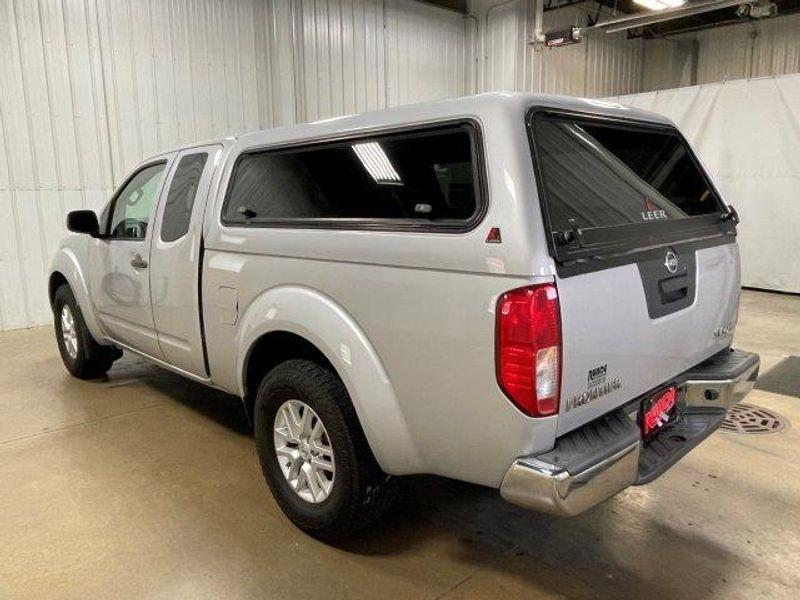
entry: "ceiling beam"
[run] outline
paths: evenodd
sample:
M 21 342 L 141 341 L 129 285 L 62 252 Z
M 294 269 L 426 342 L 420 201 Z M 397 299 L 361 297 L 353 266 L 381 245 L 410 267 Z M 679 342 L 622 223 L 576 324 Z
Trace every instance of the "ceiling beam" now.
M 719 10 L 690 18 L 661 23 L 649 26 L 634 34 L 630 37 L 641 37 L 647 39 L 654 39 L 682 33 L 687 33 L 717 27 L 748 23 L 752 23 L 760 19 L 737 16 L 734 10 Z M 800 0 L 773 0 L 778 7 L 778 11 L 774 18 L 779 18 L 800 12 Z
M 609 20 L 585 27 L 577 28 L 577 35 L 581 38 L 588 34 L 596 32 L 613 33 L 688 17 L 742 4 L 755 4 L 759 0 L 712 0 L 705 2 L 695 3 L 654 13 L 638 14 Z
M 450 10 L 464 14 L 468 14 L 468 4 L 467 0 L 418 0 L 424 2 L 422 3 L 432 4 L 445 9 Z

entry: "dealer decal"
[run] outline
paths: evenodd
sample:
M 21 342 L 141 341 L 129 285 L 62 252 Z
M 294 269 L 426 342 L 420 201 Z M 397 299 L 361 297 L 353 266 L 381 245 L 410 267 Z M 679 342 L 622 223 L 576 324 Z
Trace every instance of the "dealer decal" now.
M 590 369 L 587 376 L 587 382 L 589 386 L 595 385 L 601 383 L 606 380 L 607 370 L 607 364 L 603 364 L 603 365 Z
M 587 376 L 587 390 L 568 399 L 566 403 L 566 411 L 583 406 L 591 402 L 616 390 L 621 388 L 622 384 L 620 378 L 608 378 L 608 365 L 604 364 L 589 369 Z

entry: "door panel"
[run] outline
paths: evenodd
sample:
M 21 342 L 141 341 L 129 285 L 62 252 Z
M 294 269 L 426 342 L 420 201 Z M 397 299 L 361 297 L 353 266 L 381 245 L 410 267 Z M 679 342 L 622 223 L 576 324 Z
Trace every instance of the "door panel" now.
M 214 145 L 183 151 L 177 156 L 167 182 L 156 216 L 150 260 L 150 280 L 154 322 L 160 347 L 167 362 L 192 374 L 207 377 L 201 331 L 199 293 L 199 272 L 203 214 L 213 173 L 221 146 Z
M 162 160 L 142 168 L 129 178 L 112 200 L 107 220 L 104 224 L 104 236 L 91 241 L 89 276 L 92 295 L 101 323 L 110 336 L 122 343 L 154 357 L 162 358 L 155 333 L 150 300 L 150 291 L 147 259 L 152 235 L 150 227 L 169 161 Z

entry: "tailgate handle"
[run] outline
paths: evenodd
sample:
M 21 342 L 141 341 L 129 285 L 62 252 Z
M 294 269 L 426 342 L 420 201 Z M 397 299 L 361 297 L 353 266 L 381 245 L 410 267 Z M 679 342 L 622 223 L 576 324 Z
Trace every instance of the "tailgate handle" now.
M 678 301 L 686 298 L 688 291 L 688 278 L 686 273 L 676 276 L 663 279 L 658 282 L 658 286 L 662 304 L 666 304 Z

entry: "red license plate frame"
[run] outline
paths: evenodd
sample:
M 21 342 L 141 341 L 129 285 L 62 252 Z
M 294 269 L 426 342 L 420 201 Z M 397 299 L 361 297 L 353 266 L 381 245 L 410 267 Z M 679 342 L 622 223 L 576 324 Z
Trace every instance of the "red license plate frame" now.
M 676 386 L 672 385 L 662 389 L 656 393 L 643 400 L 640 409 L 640 426 L 643 437 L 647 439 L 652 437 L 674 422 L 677 416 L 678 409 L 677 405 L 678 395 L 678 391 Z

